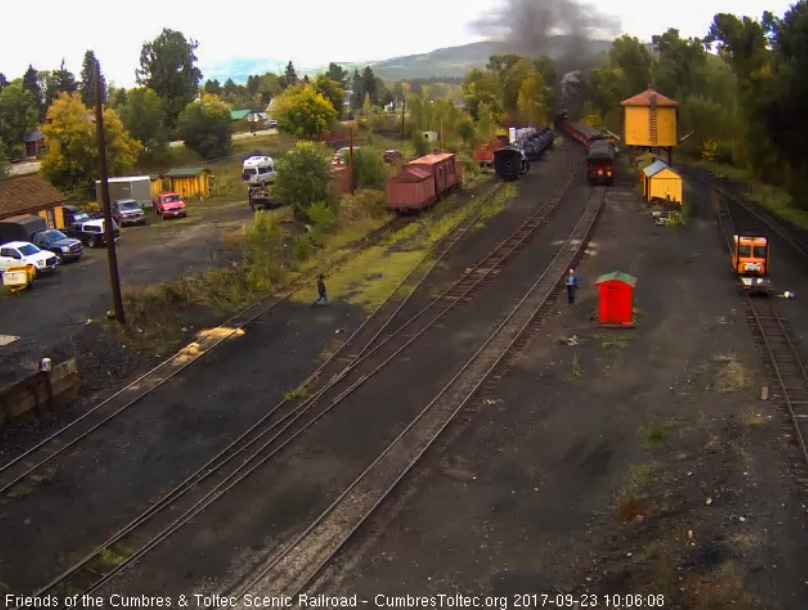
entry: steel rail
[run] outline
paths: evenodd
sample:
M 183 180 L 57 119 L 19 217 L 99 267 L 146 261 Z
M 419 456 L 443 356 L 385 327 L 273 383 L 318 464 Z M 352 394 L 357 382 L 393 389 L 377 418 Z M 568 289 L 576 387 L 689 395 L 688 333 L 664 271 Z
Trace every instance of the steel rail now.
M 267 595 L 288 595 L 294 599 L 333 558 L 368 518 L 392 492 L 483 385 L 497 367 L 503 362 L 545 305 L 563 278 L 566 270 L 583 252 L 602 210 L 605 190 L 601 187 L 594 190 L 589 204 L 559 252 L 536 281 L 503 321 L 438 394 L 361 474 L 289 545 L 245 585 L 239 587 L 234 596 L 239 599 L 264 579 L 269 579 Z M 436 421 L 437 430 L 427 430 L 431 435 L 425 443 L 414 441 L 417 451 L 389 485 L 373 499 L 369 508 L 363 509 L 354 522 L 350 523 L 354 507 L 373 496 L 373 483 L 368 484 L 372 489 L 358 492 L 351 497 L 353 491 L 366 480 L 381 463 L 382 479 L 385 473 L 383 462 L 408 436 L 420 422 L 428 421 L 427 417 L 438 405 L 451 409 L 447 416 Z M 322 532 L 320 546 L 327 550 L 317 557 L 317 536 L 314 536 L 314 552 L 309 548 L 299 551 L 302 543 L 320 528 Z M 489 364 L 484 358 L 486 350 L 492 342 L 504 336 L 506 345 L 490 356 L 494 360 Z M 448 394 L 456 383 L 462 387 L 455 407 L 451 397 L 441 405 L 439 401 Z M 469 392 L 463 388 L 462 376 L 470 370 L 477 381 Z M 523 306 L 538 293 L 538 303 L 531 303 L 523 323 L 517 318 Z M 283 579 L 292 580 L 296 575 L 289 575 L 289 569 L 303 572 L 303 580 L 290 587 Z M 574 254 L 567 258 L 561 258 L 574 239 L 581 239 Z M 480 359 L 486 369 L 479 376 L 472 368 Z M 509 337 L 506 328 L 515 318 L 516 326 Z M 281 565 L 289 556 L 292 567 L 285 570 Z M 336 510 L 347 506 L 347 515 L 339 514 Z M 347 523 L 348 531 L 344 534 L 338 530 Z
M 94 591 L 169 537 L 181 527 L 285 447 L 391 361 L 461 300 L 458 299 L 443 310 L 420 331 L 371 372 L 361 377 L 331 401 L 326 410 L 317 415 L 289 438 L 245 472 L 247 465 L 258 457 L 298 420 L 330 389 L 363 362 L 367 361 L 380 347 L 399 334 L 437 303 L 469 274 L 486 263 L 507 244 L 508 240 L 498 245 L 483 260 L 412 318 L 396 330 L 371 351 L 366 351 L 405 303 L 400 305 L 365 347 L 355 361 L 330 380 L 325 387 L 218 464 L 214 464 L 289 401 L 283 400 L 248 431 L 142 515 L 62 574 L 37 592 L 38 595 L 51 589 L 96 557 L 106 548 L 118 541 L 242 453 L 288 419 L 293 418 L 211 490 L 146 544 L 83 592 L 88 593 Z M 568 159 L 569 177 L 555 189 L 543 206 L 524 221 L 513 235 L 541 216 L 548 217 L 559 204 L 575 176 L 577 162 L 571 155 Z M 477 279 L 461 296 L 466 296 L 496 270 L 492 266 L 485 275 Z M 362 329 L 361 326 L 328 360 L 333 361 Z M 541 224 L 533 226 L 533 232 L 523 235 L 518 243 L 511 248 L 510 253 L 529 238 Z M 323 369 L 324 364 L 297 389 L 303 388 Z M 499 264 L 504 264 L 507 255 L 499 258 Z M 398 286 L 406 284 L 406 277 Z
M 245 445 L 235 453 L 231 452 L 282 407 L 290 401 L 284 399 L 263 416 L 246 431 L 160 499 L 146 511 L 118 531 L 72 566 L 37 591 L 36 595 L 47 592 L 91 561 L 111 545 L 122 539 L 179 498 L 190 489 L 226 464 L 257 441 L 283 421 L 277 422 L 265 432 Z M 475 211 L 462 219 L 442 238 L 433 244 L 407 275 L 399 283 L 387 297 L 318 369 L 296 388 L 298 391 L 308 386 L 330 362 L 335 361 L 346 348 L 393 298 L 397 295 L 399 291 L 424 264 L 429 264 L 415 288 L 428 277 L 430 271 L 441 261 L 480 218 L 487 204 L 500 192 L 502 185 L 498 184 L 472 205 Z M 391 315 L 395 315 L 404 304 L 409 300 L 408 296 Z M 217 465 L 218 461 L 232 453 L 229 457 Z M 438 254 L 430 264 L 430 258 Z

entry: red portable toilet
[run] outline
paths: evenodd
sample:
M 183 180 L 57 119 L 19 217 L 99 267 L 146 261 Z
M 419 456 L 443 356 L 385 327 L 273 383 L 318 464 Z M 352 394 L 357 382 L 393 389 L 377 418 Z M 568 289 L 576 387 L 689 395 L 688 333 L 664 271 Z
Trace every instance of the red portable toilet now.
M 633 321 L 633 293 L 638 279 L 626 273 L 617 271 L 600 276 L 595 283 L 599 288 L 599 322 L 607 324 L 632 325 Z

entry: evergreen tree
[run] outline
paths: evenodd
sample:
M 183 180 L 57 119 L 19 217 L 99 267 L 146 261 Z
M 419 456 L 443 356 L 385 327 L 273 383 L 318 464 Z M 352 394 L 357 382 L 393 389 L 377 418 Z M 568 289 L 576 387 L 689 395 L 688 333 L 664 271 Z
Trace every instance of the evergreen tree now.
M 204 89 L 206 93 L 215 95 L 220 96 L 222 93 L 222 86 L 218 79 L 208 79 L 204 85 Z
M 39 76 L 38 71 L 34 69 L 31 64 L 23 76 L 23 89 L 24 89 L 32 93 L 37 103 L 37 107 L 40 114 L 41 115 L 43 111 L 42 102 L 42 90 L 39 83 Z
M 61 93 L 65 93 L 72 94 L 78 90 L 78 84 L 73 73 L 66 69 L 64 59 L 62 59 L 59 69 L 51 72 L 46 79 L 46 87 L 44 99 L 44 105 L 47 109 L 59 95 Z M 94 99 L 88 104 L 88 107 L 94 107 L 95 101 Z
M 292 61 L 290 60 L 286 68 L 285 72 L 285 76 L 286 86 L 294 86 L 298 84 L 298 77 L 296 72 Z
M 2 91 L 9 83 L 6 77 L 3 73 L 0 73 L 0 93 L 2 93 Z
M 370 66 L 367 66 L 362 75 L 362 91 L 363 93 L 362 100 L 366 95 L 370 96 L 371 103 L 374 107 L 379 105 L 379 100 L 377 84 L 375 76 Z
M 82 101 L 86 106 L 91 107 L 95 105 L 95 72 L 97 60 L 92 50 L 87 50 L 84 56 L 80 78 L 80 88 Z M 102 101 L 106 103 L 107 99 L 107 89 L 104 75 L 100 74 Z
M 353 110 L 357 110 L 361 108 L 364 99 L 363 82 L 357 68 L 355 68 L 351 86 L 352 92 L 350 101 L 350 105 Z

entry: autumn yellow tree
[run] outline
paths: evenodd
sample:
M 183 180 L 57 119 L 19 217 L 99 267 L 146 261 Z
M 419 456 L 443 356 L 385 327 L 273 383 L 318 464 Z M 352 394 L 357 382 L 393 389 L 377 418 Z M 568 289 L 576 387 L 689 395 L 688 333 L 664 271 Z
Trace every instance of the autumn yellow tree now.
M 542 74 L 535 68 L 531 66 L 519 89 L 517 100 L 517 107 L 521 119 L 526 125 L 542 126 L 547 124 L 548 102 L 551 91 L 546 85 Z
M 311 85 L 300 85 L 288 89 L 281 95 L 276 98 L 275 107 L 273 113 L 278 121 L 278 127 L 281 132 L 292 134 L 307 139 L 315 139 L 332 128 L 339 115 L 330 102 Z
M 96 136 L 96 128 L 92 113 L 84 104 L 79 93 L 62 93 L 48 109 L 46 122 L 41 128 L 48 147 L 42 162 L 42 172 L 53 184 L 64 189 L 75 190 L 91 186 L 97 178 L 98 150 Z M 131 137 L 125 129 L 119 115 L 112 109 L 104 108 L 104 119 L 108 172 L 114 174 L 122 172 L 134 164 L 142 147 L 141 143 Z

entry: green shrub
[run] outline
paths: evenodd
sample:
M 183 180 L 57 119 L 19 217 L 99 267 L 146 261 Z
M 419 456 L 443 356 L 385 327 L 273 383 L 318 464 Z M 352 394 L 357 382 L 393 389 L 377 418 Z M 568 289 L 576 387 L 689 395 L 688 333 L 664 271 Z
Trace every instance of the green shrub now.
M 294 258 L 300 261 L 306 260 L 311 254 L 311 243 L 309 237 L 303 233 L 299 235 L 295 236 L 293 246 L 293 254 Z

